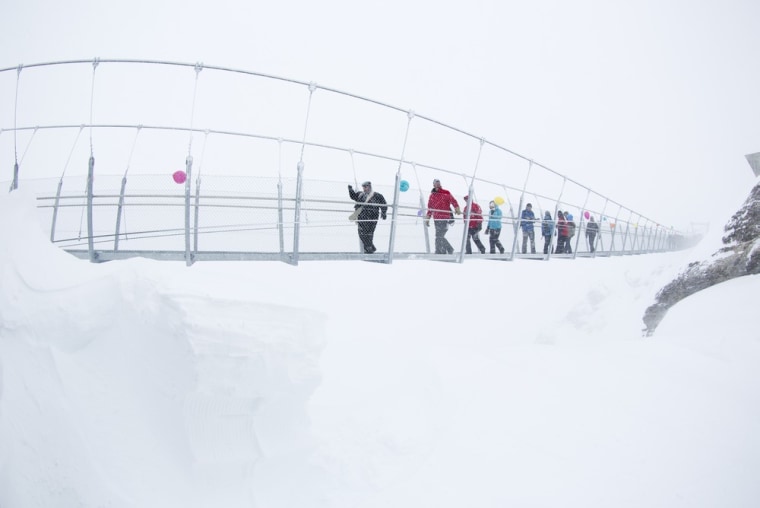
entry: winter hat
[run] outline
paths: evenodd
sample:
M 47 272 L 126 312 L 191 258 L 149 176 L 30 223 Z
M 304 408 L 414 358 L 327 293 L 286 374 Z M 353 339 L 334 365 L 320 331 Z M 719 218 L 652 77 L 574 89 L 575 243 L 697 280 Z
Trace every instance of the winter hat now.
M 362 186 L 367 186 L 371 187 L 371 183 L 370 181 L 366 181 L 362 183 Z

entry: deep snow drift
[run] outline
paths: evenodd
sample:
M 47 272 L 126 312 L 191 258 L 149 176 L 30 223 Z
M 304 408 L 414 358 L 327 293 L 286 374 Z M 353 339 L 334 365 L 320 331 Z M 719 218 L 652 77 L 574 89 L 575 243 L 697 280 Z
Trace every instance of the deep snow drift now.
M 0 197 L 0 336 L 0 507 L 46 506 L 402 507 L 593 506 L 757 506 L 760 502 L 760 370 L 760 341 L 756 313 L 760 276 L 747 276 L 715 286 L 675 304 L 652 338 L 642 338 L 640 318 L 658 290 L 690 260 L 689 253 L 615 258 L 505 262 L 472 259 L 460 264 L 416 260 L 385 265 L 357 262 L 313 262 L 294 267 L 279 263 L 169 263 L 138 259 L 94 265 L 51 247 L 36 221 L 31 196 L 16 192 Z

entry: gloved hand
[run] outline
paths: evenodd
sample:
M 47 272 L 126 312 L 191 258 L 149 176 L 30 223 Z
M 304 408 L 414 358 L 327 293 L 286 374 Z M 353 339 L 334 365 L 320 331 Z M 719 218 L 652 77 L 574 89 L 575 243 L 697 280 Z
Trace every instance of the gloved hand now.
M 349 190 L 353 190 L 353 188 L 351 184 L 348 184 L 348 188 Z
M 387 216 L 386 218 L 386 214 L 382 214 L 381 216 L 383 220 L 386 220 Z
M 425 226 L 428 227 L 429 227 L 430 223 L 430 219 L 428 218 L 429 219 L 425 219 Z
M 487 227 L 485 231 L 485 234 L 489 234 L 490 232 L 490 228 Z
M 461 209 L 458 207 L 456 207 L 455 210 L 455 214 L 460 215 L 462 214 Z

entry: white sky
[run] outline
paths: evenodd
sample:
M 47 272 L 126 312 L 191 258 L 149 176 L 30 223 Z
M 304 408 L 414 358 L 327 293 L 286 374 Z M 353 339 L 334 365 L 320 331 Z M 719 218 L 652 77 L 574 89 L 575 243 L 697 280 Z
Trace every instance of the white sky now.
M 716 209 L 719 225 L 741 201 L 753 177 L 743 155 L 760 150 L 760 58 L 759 4 L 754 1 L 591 1 L 357 2 L 331 0 L 319 2 L 189 2 L 5 1 L 2 7 L 4 28 L 0 34 L 0 66 L 78 58 L 147 58 L 225 65 L 319 83 L 411 109 L 480 135 L 561 172 L 654 219 L 686 228 L 689 221 L 707 221 Z
M 95 265 L 72 257 L 49 243 L 45 227 L 36 222 L 33 194 L 22 190 L 0 197 L 1 236 L 0 267 L 0 503 L 4 508 L 178 506 L 189 507 L 346 508 L 508 506 L 603 508 L 622 506 L 683 508 L 756 507 L 760 501 L 760 392 L 760 341 L 755 314 L 760 275 L 743 277 L 698 293 L 672 308 L 652 338 L 641 337 L 642 316 L 657 290 L 694 257 L 690 252 L 592 259 L 502 262 L 479 259 L 460 264 L 429 261 L 397 261 L 390 265 L 360 262 L 304 262 L 296 267 L 276 262 L 181 263 L 135 259 Z

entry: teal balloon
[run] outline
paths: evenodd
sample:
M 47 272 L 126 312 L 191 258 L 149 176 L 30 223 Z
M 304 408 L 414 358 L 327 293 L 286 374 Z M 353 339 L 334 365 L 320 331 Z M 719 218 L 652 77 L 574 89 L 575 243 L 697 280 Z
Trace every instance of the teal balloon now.
M 406 192 L 410 187 L 408 181 L 404 180 L 401 180 L 400 183 L 399 187 L 401 192 Z

